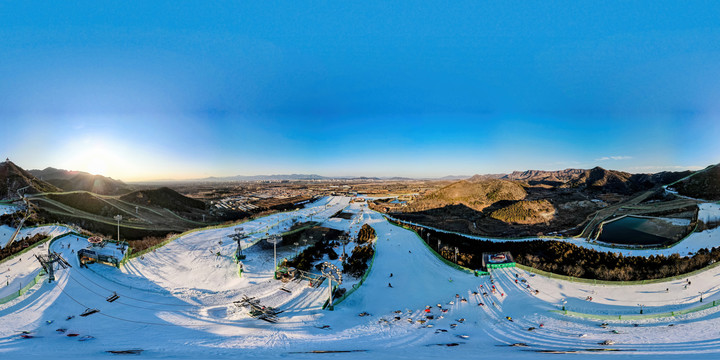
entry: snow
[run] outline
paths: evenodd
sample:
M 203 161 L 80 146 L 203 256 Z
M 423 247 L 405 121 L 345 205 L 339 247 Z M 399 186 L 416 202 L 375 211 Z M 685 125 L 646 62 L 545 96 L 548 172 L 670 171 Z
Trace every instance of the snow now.
M 676 218 L 655 218 L 663 221 L 671 225 L 680 226 L 687 226 L 691 224 L 691 220 L 690 219 Z
M 698 219 L 706 223 L 720 220 L 720 203 L 703 203 L 698 205 L 700 209 L 698 215 Z
M 717 228 L 700 232 L 692 233 L 683 240 L 674 244 L 670 247 L 659 249 L 628 249 L 619 247 L 615 247 L 583 238 L 566 238 L 532 237 L 510 240 L 467 235 L 461 235 L 468 238 L 473 239 L 497 242 L 516 241 L 531 241 L 535 240 L 548 241 L 561 241 L 573 244 L 582 247 L 602 252 L 620 253 L 624 256 L 639 256 L 648 257 L 652 255 L 662 255 L 669 256 L 673 254 L 678 254 L 682 256 L 689 256 L 694 254 L 701 249 L 710 249 L 714 247 L 720 246 L 720 234 Z M 709 219 L 720 218 L 720 208 L 714 204 L 700 204 L 701 208 L 699 214 L 699 219 Z M 437 231 L 447 233 L 453 233 L 453 232 L 411 222 L 401 220 L 402 222 L 427 228 Z M 667 221 L 678 221 L 673 225 L 688 225 L 680 219 L 661 218 Z M 705 209 L 702 205 L 706 205 Z
M 46 236 L 53 237 L 71 231 L 68 227 L 61 225 L 41 225 L 43 226 L 29 227 L 21 229 L 16 238 L 15 241 L 28 237 L 31 237 L 37 234 L 45 234 Z M 3 224 L 0 228 L 0 247 L 4 247 L 9 241 L 16 229 Z
M 639 311 L 638 303 L 645 305 L 645 314 L 691 309 L 700 305 L 699 292 L 704 291 L 704 304 L 720 300 L 720 266 L 695 275 L 686 279 L 656 284 L 625 286 L 607 286 L 563 281 L 530 274 L 518 269 L 492 270 L 492 277 L 478 277 L 443 264 L 413 232 L 394 226 L 361 203 L 349 203 L 349 198 L 333 197 L 312 203 L 297 211 L 272 215 L 239 225 L 253 234 L 247 241 L 245 271 L 240 278 L 231 256 L 235 245 L 226 236 L 234 232 L 234 227 L 193 232 L 118 269 L 96 264 L 81 270 L 73 253 L 87 245 L 86 239 L 69 235 L 53 243 L 53 250 L 60 252 L 74 267 L 58 271 L 56 283 L 37 285 L 30 293 L 0 307 L 0 358 L 9 359 L 59 355 L 79 359 L 114 357 L 107 350 L 145 349 L 142 358 L 318 358 L 427 359 L 445 357 L 498 357 L 535 359 L 538 351 L 578 351 L 581 358 L 608 356 L 615 358 L 676 358 L 682 355 L 700 359 L 718 358 L 720 346 L 716 329 L 720 324 L 720 313 L 714 308 L 676 317 L 635 320 L 606 320 L 607 328 L 598 327 L 601 321 L 567 316 L 556 312 L 566 300 L 566 309 L 595 316 L 631 315 Z M 286 231 L 294 218 L 309 219 L 311 213 L 316 220 L 338 229 L 357 229 L 366 222 L 377 230 L 376 258 L 364 284 L 331 312 L 320 309 L 327 296 L 327 287 L 309 288 L 306 281 L 283 283 L 273 279 L 273 249 L 260 243 L 261 234 Z M 264 305 L 283 310 L 276 325 L 248 317 L 247 311 L 232 304 L 244 295 L 255 297 Z M 21 272 L 38 266 L 25 255 L 20 261 L 0 264 L 0 272 L 15 274 L 10 286 L 16 286 Z M 684 248 L 717 242 L 720 236 L 715 230 L 694 234 L 681 244 Z M 56 333 L 57 327 L 96 338 L 83 343 Z M 355 215 L 351 220 L 328 218 L 342 208 Z M 295 246 L 280 246 L 277 258 L 293 256 Z M 78 315 L 87 308 L 97 308 L 101 312 L 83 318 Z M 352 353 L 313 354 L 318 350 L 360 351 Z M 588 351 L 588 349 L 609 348 L 620 350 L 611 354 Z M 24 339 L 18 336 L 20 330 L 30 331 L 36 338 Z M 116 292 L 120 298 L 111 304 L 105 298 Z M 616 342 L 611 347 L 597 344 L 607 339 Z M 528 347 L 509 346 L 521 342 Z
M 4 204 L 0 204 L 0 215 L 10 214 L 20 210 L 17 206 Z

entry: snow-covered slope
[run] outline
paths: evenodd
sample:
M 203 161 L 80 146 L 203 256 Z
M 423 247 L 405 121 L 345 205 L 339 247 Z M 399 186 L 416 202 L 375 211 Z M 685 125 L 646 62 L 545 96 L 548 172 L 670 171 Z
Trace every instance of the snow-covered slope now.
M 101 265 L 79 268 L 74 252 L 86 246 L 86 239 L 69 236 L 55 242 L 52 247 L 70 261 L 73 268 L 58 271 L 56 283 L 37 285 L 30 293 L 0 307 L 0 358 L 5 359 L 60 355 L 73 358 L 116 358 L 109 350 L 143 349 L 142 358 L 371 358 L 430 359 L 446 357 L 480 358 L 493 357 L 532 359 L 542 356 L 538 352 L 578 352 L 582 358 L 603 356 L 645 358 L 690 356 L 710 359 L 720 356 L 720 337 L 715 330 L 720 324 L 718 312 L 713 308 L 671 318 L 631 319 L 642 303 L 645 315 L 686 310 L 717 301 L 720 267 L 678 281 L 632 286 L 607 286 L 568 282 L 536 276 L 517 269 L 494 270 L 491 276 L 479 276 L 447 266 L 436 257 L 414 233 L 392 225 L 360 203 L 350 203 L 347 198 L 329 198 L 295 212 L 277 214 L 239 225 L 256 234 L 247 239 L 245 271 L 239 278 L 236 265 L 230 257 L 235 245 L 226 237 L 234 231 L 233 227 L 192 233 L 127 264 L 122 270 Z M 307 281 L 283 283 L 273 279 L 273 249 L 258 242 L 263 234 L 281 232 L 291 225 L 291 218 L 309 219 L 309 215 L 328 226 L 341 229 L 369 224 L 378 232 L 375 261 L 364 284 L 332 311 L 320 309 L 327 296 L 327 287 L 310 288 Z M 275 325 L 249 317 L 247 310 L 232 304 L 244 295 L 255 297 L 264 305 L 283 310 Z M 564 301 L 567 310 L 607 320 L 578 318 L 551 311 L 561 309 Z M 3 274 L 19 273 L 19 263 L 0 264 Z M 342 208 L 356 216 L 350 220 L 328 218 Z M 278 247 L 278 258 L 294 255 L 294 246 Z M 718 240 L 717 232 L 702 232 L 709 242 Z M 89 307 L 101 311 L 86 317 L 78 316 Z M 616 349 L 614 353 L 597 353 L 594 349 Z M 105 299 L 115 293 L 120 297 L 112 303 Z M 32 338 L 22 338 L 20 331 L 29 331 Z M 77 339 L 87 335 L 94 337 L 86 342 Z M 598 344 L 612 339 L 614 346 Z M 321 354 L 315 351 L 346 351 Z M 66 337 L 71 331 L 79 337 Z M 55 329 L 67 329 L 64 335 Z M 705 301 L 700 303 L 701 290 Z

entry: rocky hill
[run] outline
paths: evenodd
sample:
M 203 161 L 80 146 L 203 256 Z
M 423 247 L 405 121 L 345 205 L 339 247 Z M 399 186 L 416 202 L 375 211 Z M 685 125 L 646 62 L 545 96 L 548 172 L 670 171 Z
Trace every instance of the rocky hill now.
M 490 217 L 511 224 L 530 224 L 547 223 L 552 220 L 555 213 L 554 207 L 548 200 L 542 199 L 543 200 L 523 201 L 518 201 L 508 206 L 501 208 L 490 213 Z
M 447 206 L 448 205 L 457 205 L 461 204 L 479 211 L 499 201 L 517 201 L 525 198 L 527 194 L 523 186 L 519 183 L 511 181 L 494 179 L 488 180 L 475 180 L 472 178 L 453 183 L 427 195 L 421 197 L 408 206 L 408 211 L 419 211 Z
M 14 164 L 12 161 L 7 160 L 4 162 L 0 163 L 0 198 L 17 198 L 18 196 L 16 192 L 19 189 L 28 186 L 30 187 L 24 191 L 27 193 L 52 192 L 61 190 L 53 185 L 37 178 L 27 171 Z
M 624 194 L 629 194 L 633 192 L 634 185 L 630 182 L 632 174 L 626 172 L 611 170 L 607 170 L 600 167 L 596 167 L 592 169 L 585 170 L 576 178 L 571 180 L 562 187 L 578 188 L 601 192 L 608 192 Z
M 496 179 L 518 181 L 530 185 L 545 185 L 549 187 L 586 189 L 591 191 L 612 192 L 627 194 L 648 189 L 657 186 L 669 184 L 691 174 L 691 171 L 675 172 L 663 172 L 652 174 L 631 174 L 623 171 L 607 170 L 600 167 L 596 167 L 592 169 L 569 169 L 554 171 L 533 170 L 521 171 L 515 171 L 509 174 L 475 175 L 467 180 L 474 181 Z
M 566 170 L 552 171 L 533 170 L 521 171 L 515 171 L 512 173 L 504 175 L 501 179 L 539 182 L 545 181 L 554 182 L 567 182 L 580 176 L 585 170 L 581 169 L 564 169 Z
M 593 192 L 614 193 L 628 195 L 641 191 L 668 184 L 678 180 L 692 173 L 691 171 L 677 172 L 663 172 L 652 174 L 633 174 L 626 172 L 614 170 L 607 170 L 600 167 L 596 167 L 592 169 L 585 170 L 576 178 L 569 181 L 560 187 L 577 188 Z
M 672 185 L 679 194 L 695 198 L 698 198 L 710 200 L 720 200 L 720 164 L 708 168 L 704 171 L 700 171 L 696 174 L 686 179 Z
M 28 172 L 41 179 L 65 191 L 86 191 L 104 195 L 118 195 L 127 193 L 131 191 L 130 187 L 122 181 L 103 176 L 80 171 L 71 171 L 49 167 L 42 170 L 29 170 Z

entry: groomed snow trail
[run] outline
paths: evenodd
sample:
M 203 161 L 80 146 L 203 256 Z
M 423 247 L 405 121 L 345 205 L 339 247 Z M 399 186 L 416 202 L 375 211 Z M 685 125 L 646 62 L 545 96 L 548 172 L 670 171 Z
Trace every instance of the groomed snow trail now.
M 56 283 L 36 285 L 31 292 L 12 302 L 0 306 L 0 358 L 7 359 L 62 355 L 76 359 L 114 357 L 108 350 L 144 349 L 142 358 L 278 358 L 421 358 L 502 356 L 533 359 L 541 352 L 573 352 L 582 358 L 604 356 L 616 358 L 675 358 L 681 355 L 710 359 L 720 357 L 720 337 L 715 330 L 720 324 L 720 317 L 714 308 L 672 318 L 633 320 L 598 320 L 572 317 L 557 313 L 564 301 L 568 310 L 600 317 L 637 314 L 641 303 L 646 314 L 692 309 L 700 305 L 698 292 L 703 291 L 704 303 L 720 300 L 720 267 L 674 282 L 633 286 L 601 286 L 561 281 L 533 275 L 517 269 L 494 270 L 490 276 L 478 277 L 445 265 L 413 232 L 389 224 L 380 214 L 369 211 L 363 203 L 349 203 L 350 198 L 334 197 L 319 200 L 297 211 L 269 216 L 239 225 L 253 234 L 246 242 L 245 272 L 241 278 L 231 257 L 235 245 L 226 237 L 234 231 L 233 227 L 191 233 L 141 258 L 135 258 L 121 270 L 101 265 L 80 268 L 74 253 L 87 245 L 86 239 L 68 236 L 53 245 L 74 267 L 58 271 Z M 327 296 L 327 285 L 311 289 L 306 281 L 285 283 L 272 279 L 273 247 L 258 241 L 263 235 L 284 232 L 294 218 L 305 221 L 311 217 L 332 228 L 357 230 L 364 222 L 372 225 L 378 233 L 375 262 L 364 284 L 331 312 L 320 309 Z M 283 310 L 276 325 L 254 319 L 232 303 L 245 295 L 255 297 L 263 304 Z M 25 260 L 1 266 L 14 274 L 38 268 Z M 295 246 L 279 246 L 278 259 L 294 256 Z M 352 220 L 328 218 L 341 209 L 356 215 Z M 78 316 L 88 308 L 97 308 L 101 312 L 85 317 Z M 349 353 L 316 354 L 312 351 L 353 351 Z M 717 241 L 715 231 L 698 234 Z M 114 292 L 120 297 L 112 303 L 105 300 Z M 33 338 L 20 338 L 21 331 L 29 331 Z M 77 341 L 86 334 L 95 337 L 89 341 Z M 617 350 L 598 354 L 595 349 Z M 78 333 L 79 337 L 67 337 L 66 333 Z M 610 339 L 614 345 L 598 344 Z

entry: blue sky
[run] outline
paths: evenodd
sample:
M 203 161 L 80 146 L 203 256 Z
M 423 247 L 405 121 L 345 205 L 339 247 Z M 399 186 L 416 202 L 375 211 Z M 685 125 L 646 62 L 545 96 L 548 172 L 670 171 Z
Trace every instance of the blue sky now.
M 127 180 L 185 178 L 242 174 L 315 173 L 325 175 L 434 176 L 596 166 L 638 172 L 696 168 L 720 161 L 720 148 L 715 142 L 720 135 L 720 22 L 716 21 L 720 8 L 715 2 L 529 1 L 374 2 L 226 1 L 206 2 L 0 1 L 0 117 L 6 125 L 0 152 L 25 168 L 59 167 L 96 172 Z

